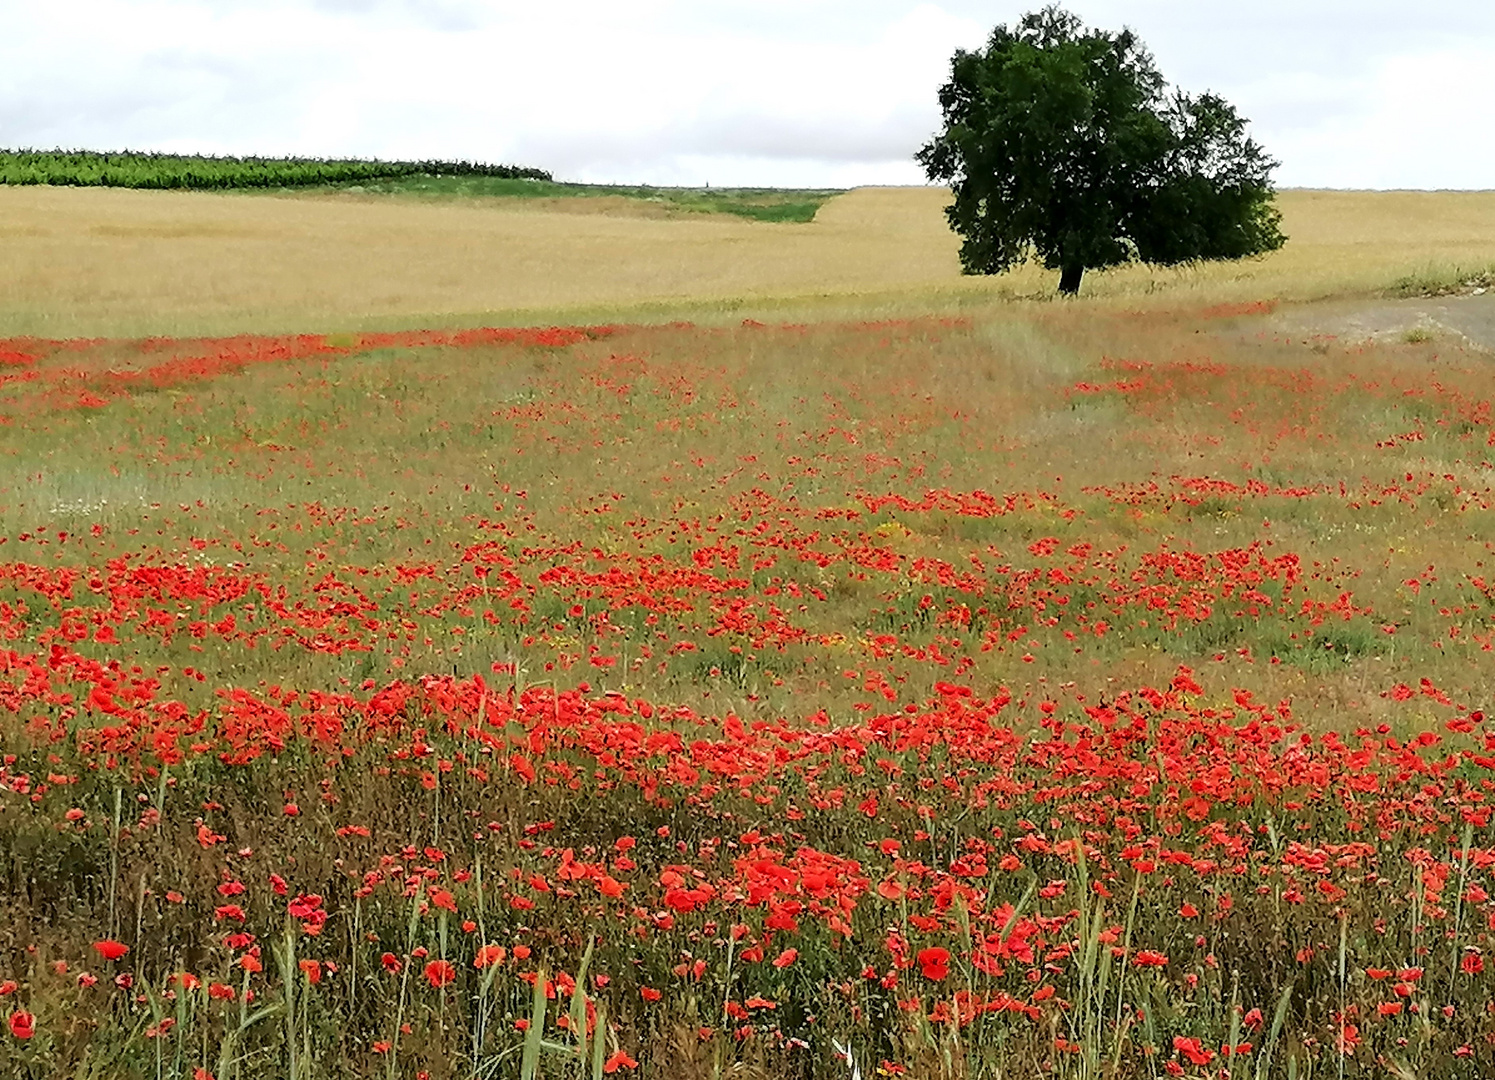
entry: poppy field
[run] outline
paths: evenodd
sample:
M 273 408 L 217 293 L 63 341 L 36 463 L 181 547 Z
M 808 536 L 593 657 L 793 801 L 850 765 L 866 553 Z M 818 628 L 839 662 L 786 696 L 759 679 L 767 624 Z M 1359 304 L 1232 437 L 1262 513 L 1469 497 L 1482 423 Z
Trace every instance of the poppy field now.
M 1369 344 L 1273 331 L 1271 302 L 1147 311 L 1043 303 L 955 316 L 798 324 L 608 325 L 242 337 L 0 340 L 0 1071 L 16 1077 L 421 1077 L 1428 1077 L 1480 1075 L 1495 1067 L 1495 846 L 1495 657 L 1495 368 L 1471 345 L 1431 336 Z

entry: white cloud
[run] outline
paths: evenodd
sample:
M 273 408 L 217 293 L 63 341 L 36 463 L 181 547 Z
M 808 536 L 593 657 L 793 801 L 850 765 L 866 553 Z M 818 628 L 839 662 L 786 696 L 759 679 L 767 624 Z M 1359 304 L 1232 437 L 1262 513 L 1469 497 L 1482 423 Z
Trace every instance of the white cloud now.
M 882 0 L 574 0 L 541 4 L 528 0 L 78 0 L 69 3 L 0 0 L 0 145 L 131 147 L 205 151 L 476 158 L 537 164 L 578 180 L 846 185 L 869 182 L 919 182 L 910 155 L 939 125 L 935 95 L 956 46 L 979 47 L 993 22 L 1010 20 L 1037 3 Z M 1253 119 L 1253 132 L 1282 163 L 1283 184 L 1326 186 L 1495 186 L 1495 140 L 1489 139 L 1487 71 L 1495 70 L 1495 4 L 1429 0 L 1413 8 L 1402 0 L 1262 0 L 1250 5 L 1182 0 L 1074 0 L 1073 9 L 1096 26 L 1131 24 L 1154 51 L 1163 74 L 1188 89 L 1216 89 Z
M 1495 124 L 1490 113 L 1491 73 L 1495 71 L 1495 44 L 1387 58 L 1374 82 L 1372 106 L 1351 125 L 1342 125 L 1323 133 L 1333 140 L 1333 150 L 1343 159 L 1354 160 L 1364 187 L 1407 187 L 1495 188 Z

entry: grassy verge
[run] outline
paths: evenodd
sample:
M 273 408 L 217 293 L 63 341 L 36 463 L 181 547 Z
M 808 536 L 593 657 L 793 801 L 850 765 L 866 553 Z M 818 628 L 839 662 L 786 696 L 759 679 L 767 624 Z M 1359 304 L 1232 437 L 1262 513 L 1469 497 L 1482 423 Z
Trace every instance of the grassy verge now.
M 1495 287 L 1495 263 L 1480 267 L 1471 267 L 1462 265 L 1432 264 L 1396 279 L 1389 290 L 1390 295 L 1400 297 L 1428 297 L 1469 294 Z
M 439 174 L 404 176 L 366 182 L 329 185 L 316 190 L 423 197 L 433 199 L 515 199 L 536 200 L 622 198 L 652 205 L 667 214 L 728 214 L 757 221 L 803 223 L 813 220 L 820 207 L 840 191 L 826 189 L 704 188 L 565 183 L 531 179 Z

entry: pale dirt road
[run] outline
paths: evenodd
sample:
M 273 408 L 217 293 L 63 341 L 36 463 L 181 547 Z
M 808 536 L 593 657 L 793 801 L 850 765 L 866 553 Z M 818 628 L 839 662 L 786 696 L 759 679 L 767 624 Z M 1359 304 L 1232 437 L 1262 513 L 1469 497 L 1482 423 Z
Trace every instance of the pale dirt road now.
M 1432 338 L 1452 337 L 1474 347 L 1495 353 L 1495 289 L 1476 295 L 1458 295 L 1426 298 L 1328 301 L 1286 308 L 1263 321 L 1271 331 L 1304 338 L 1330 337 L 1346 341 L 1407 340 L 1425 335 Z

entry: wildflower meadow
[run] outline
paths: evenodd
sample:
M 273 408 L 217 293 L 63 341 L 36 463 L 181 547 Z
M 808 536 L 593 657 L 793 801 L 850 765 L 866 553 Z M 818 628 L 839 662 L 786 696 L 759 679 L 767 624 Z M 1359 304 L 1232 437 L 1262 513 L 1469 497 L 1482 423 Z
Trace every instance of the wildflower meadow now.
M 1273 303 L 1143 308 L 1052 303 L 873 321 L 578 326 L 243 337 L 0 340 L 0 1072 L 15 1077 L 261 1078 L 810 1077 L 1452 1077 L 1495 1071 L 1494 701 L 1495 368 L 1469 343 L 1430 335 L 1362 344 L 1280 330 Z

